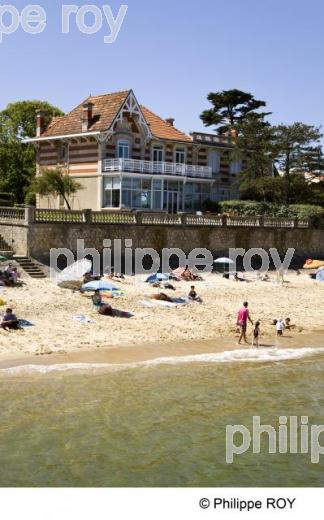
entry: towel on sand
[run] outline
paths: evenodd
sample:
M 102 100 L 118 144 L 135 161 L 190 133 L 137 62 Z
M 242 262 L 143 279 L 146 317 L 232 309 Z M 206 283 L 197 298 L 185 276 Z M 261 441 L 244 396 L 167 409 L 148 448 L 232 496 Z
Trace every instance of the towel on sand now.
M 83 324 L 92 324 L 96 323 L 95 321 L 83 315 L 76 315 L 71 318 L 77 321 L 78 321 Z
M 167 301 L 163 300 L 154 300 L 156 299 L 148 300 L 141 300 L 140 303 L 145 306 L 148 307 L 162 306 L 167 307 L 175 307 L 178 305 L 184 305 L 188 303 L 188 300 L 185 298 L 174 298 L 172 302 Z

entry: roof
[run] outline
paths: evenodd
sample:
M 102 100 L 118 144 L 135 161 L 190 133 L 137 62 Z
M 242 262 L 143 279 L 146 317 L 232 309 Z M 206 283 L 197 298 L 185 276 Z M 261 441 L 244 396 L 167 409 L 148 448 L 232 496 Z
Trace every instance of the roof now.
M 190 136 L 179 130 L 165 120 L 161 118 L 147 108 L 141 105 L 140 107 L 145 118 L 150 127 L 152 134 L 156 137 L 162 139 L 167 139 L 181 141 L 187 141 L 192 142 L 192 138 Z
M 98 96 L 90 96 L 65 116 L 53 118 L 46 130 L 42 133 L 42 137 L 47 137 L 51 136 L 81 133 L 82 129 L 82 119 L 83 105 L 89 102 L 93 103 L 93 114 L 92 123 L 89 127 L 88 131 L 103 131 L 110 127 L 121 106 L 126 99 L 130 91 L 127 90 L 119 92 Z
M 125 91 L 96 96 L 90 96 L 70 112 L 64 116 L 54 117 L 48 126 L 46 130 L 42 133 L 41 138 L 82 133 L 82 122 L 83 104 L 88 103 L 93 103 L 93 115 L 91 124 L 89 125 L 88 132 L 103 131 L 109 129 L 123 104 L 131 91 L 126 89 Z M 140 108 L 153 136 L 159 139 L 165 139 L 186 142 L 192 142 L 192 138 L 188 135 L 182 132 L 144 106 L 140 106 Z

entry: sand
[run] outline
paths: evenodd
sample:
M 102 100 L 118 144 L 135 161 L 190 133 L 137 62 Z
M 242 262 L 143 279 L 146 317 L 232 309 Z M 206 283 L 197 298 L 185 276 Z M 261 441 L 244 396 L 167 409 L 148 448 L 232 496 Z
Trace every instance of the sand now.
M 252 274 L 247 276 L 249 283 L 223 279 L 222 275 L 210 274 L 204 275 L 204 281 L 195 283 L 196 290 L 203 300 L 203 304 L 192 303 L 175 307 L 145 307 L 139 300 L 149 300 L 151 295 L 159 291 L 142 282 L 143 277 L 127 277 L 124 284 L 114 283 L 125 290 L 125 295 L 110 301 L 115 308 L 135 314 L 132 318 L 115 318 L 98 315 L 89 297 L 57 286 L 49 279 L 35 280 L 26 275 L 22 277 L 23 287 L 5 288 L 0 289 L 0 298 L 6 301 L 6 306 L 0 307 L 3 313 L 7 305 L 13 308 L 18 317 L 30 320 L 35 326 L 26 328 L 24 332 L 16 331 L 8 333 L 0 330 L 0 362 L 12 359 L 30 359 L 35 356 L 40 356 L 71 355 L 74 360 L 81 353 L 86 353 L 87 361 L 96 357 L 99 350 L 106 352 L 111 349 L 115 360 L 128 358 L 139 359 L 175 352 L 188 353 L 213 351 L 220 338 L 225 348 L 237 348 L 236 314 L 243 301 L 249 301 L 251 318 L 260 320 L 262 333 L 261 344 L 269 346 L 278 342 L 272 322 L 272 318 L 285 318 L 289 316 L 297 328 L 292 331 L 286 331 L 281 345 L 293 347 L 306 342 L 299 337 L 306 337 L 315 332 L 320 336 L 320 331 L 324 330 L 323 300 L 324 292 L 324 283 L 313 281 L 305 274 L 297 276 L 295 272 L 288 272 L 284 285 L 277 284 L 275 273 L 270 274 L 270 282 L 257 281 Z M 191 282 L 174 282 L 177 291 L 165 291 L 172 297 L 187 296 Z M 72 317 L 83 314 L 96 323 L 81 324 Z

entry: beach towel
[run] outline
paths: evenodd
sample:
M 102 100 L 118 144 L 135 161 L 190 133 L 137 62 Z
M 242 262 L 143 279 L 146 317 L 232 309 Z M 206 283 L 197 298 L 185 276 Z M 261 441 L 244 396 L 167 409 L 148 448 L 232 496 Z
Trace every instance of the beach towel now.
M 34 323 L 31 322 L 27 320 L 23 319 L 18 319 L 18 322 L 21 327 L 27 327 L 34 326 Z
M 159 306 L 166 307 L 175 307 L 179 305 L 184 305 L 188 303 L 188 300 L 184 298 L 176 298 L 171 302 L 163 300 L 141 300 L 140 303 L 145 306 L 148 307 L 161 307 Z
M 93 320 L 83 315 L 75 315 L 77 316 L 73 316 L 72 319 L 79 322 L 83 324 L 93 324 L 97 323 Z

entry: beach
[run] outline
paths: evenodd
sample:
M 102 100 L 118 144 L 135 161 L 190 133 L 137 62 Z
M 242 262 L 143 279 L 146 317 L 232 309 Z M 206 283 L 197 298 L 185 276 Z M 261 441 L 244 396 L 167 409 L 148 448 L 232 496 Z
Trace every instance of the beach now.
M 191 303 L 169 307 L 160 305 L 148 307 L 142 302 L 150 302 L 151 295 L 160 291 L 143 282 L 144 276 L 127 277 L 123 282 L 112 282 L 124 291 L 124 296 L 107 300 L 114 308 L 132 313 L 131 319 L 99 315 L 92 304 L 90 296 L 59 287 L 49 279 L 34 280 L 22 274 L 23 287 L 1 288 L 0 298 L 6 302 L 0 309 L 3 313 L 6 307 L 12 307 L 17 316 L 31 322 L 33 326 L 24 328 L 24 332 L 0 332 L 0 362 L 29 359 L 39 356 L 51 358 L 55 356 L 73 356 L 74 360 L 85 354 L 87 361 L 95 360 L 98 355 L 106 358 L 108 351 L 114 362 L 126 362 L 173 355 L 188 355 L 198 353 L 241 348 L 237 344 L 236 315 L 244 299 L 248 301 L 252 319 L 261 321 L 261 345 L 286 347 L 311 346 L 311 336 L 324 330 L 323 303 L 324 283 L 312 281 L 305 272 L 298 277 L 294 271 L 289 271 L 283 285 L 277 282 L 275 273 L 270 273 L 268 282 L 256 280 L 255 274 L 246 274 L 247 283 L 226 279 L 215 273 L 204 274 L 204 281 L 194 283 L 197 293 L 203 298 L 203 304 Z M 292 330 L 286 330 L 282 339 L 278 340 L 272 319 L 291 317 L 291 322 L 296 327 Z M 172 297 L 183 297 L 187 295 L 192 282 L 172 282 L 176 290 L 162 290 Z M 77 322 L 76 316 L 85 316 L 91 323 Z M 249 324 L 247 337 L 250 341 L 252 328 Z

